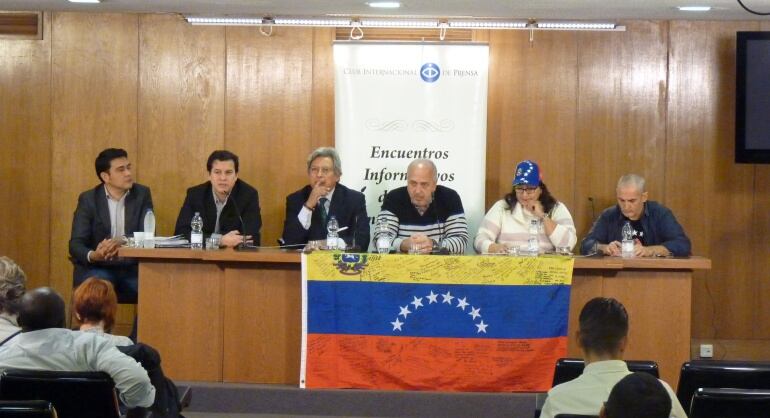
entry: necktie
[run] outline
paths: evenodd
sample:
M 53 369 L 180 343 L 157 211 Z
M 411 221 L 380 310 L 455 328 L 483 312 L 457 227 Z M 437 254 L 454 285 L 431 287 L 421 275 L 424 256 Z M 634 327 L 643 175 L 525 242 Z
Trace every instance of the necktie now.
M 326 206 L 328 199 L 325 197 L 323 197 L 319 199 L 319 206 L 321 218 L 322 226 L 324 228 L 326 228 L 327 216 L 328 216 Z

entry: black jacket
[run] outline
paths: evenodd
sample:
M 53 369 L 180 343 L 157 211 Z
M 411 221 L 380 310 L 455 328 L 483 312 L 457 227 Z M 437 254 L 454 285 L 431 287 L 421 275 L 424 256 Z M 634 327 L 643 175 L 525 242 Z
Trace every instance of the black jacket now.
M 340 232 L 339 236 L 349 245 L 353 245 L 353 240 L 355 237 L 355 246 L 359 247 L 363 253 L 368 249 L 370 237 L 369 220 L 366 210 L 365 198 L 362 193 L 348 188 L 337 182 L 330 204 L 328 217 L 335 216 L 339 223 L 340 228 L 347 226 L 347 230 Z M 304 230 L 297 217 L 313 188 L 308 185 L 286 197 L 286 211 L 283 232 L 283 239 L 285 244 L 304 244 L 309 241 L 325 239 L 327 234 L 326 226 L 321 224 L 321 210 L 313 210 L 310 229 Z
M 262 225 L 258 194 L 257 190 L 238 178 L 220 216 L 220 233 L 225 234 L 234 230 L 238 230 L 243 234 L 253 236 L 254 245 L 260 245 L 260 229 Z M 189 240 L 191 232 L 191 219 L 198 211 L 203 219 L 203 230 L 204 236 L 213 234 L 216 223 L 217 213 L 210 181 L 188 189 L 185 200 L 178 216 L 174 234 L 184 234 Z

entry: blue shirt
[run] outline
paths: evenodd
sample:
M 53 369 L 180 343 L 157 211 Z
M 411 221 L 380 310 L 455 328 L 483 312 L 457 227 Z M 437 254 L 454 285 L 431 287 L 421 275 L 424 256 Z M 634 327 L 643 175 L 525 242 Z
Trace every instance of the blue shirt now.
M 671 210 L 654 201 L 647 201 L 640 221 L 643 227 L 645 238 L 645 246 L 661 245 L 667 248 L 674 256 L 681 257 L 689 256 L 691 252 L 691 242 L 684 232 L 682 226 L 678 223 Z M 581 243 L 580 254 L 588 254 L 595 244 L 607 244 L 613 241 L 622 241 L 622 228 L 627 219 L 617 205 L 604 210 Z

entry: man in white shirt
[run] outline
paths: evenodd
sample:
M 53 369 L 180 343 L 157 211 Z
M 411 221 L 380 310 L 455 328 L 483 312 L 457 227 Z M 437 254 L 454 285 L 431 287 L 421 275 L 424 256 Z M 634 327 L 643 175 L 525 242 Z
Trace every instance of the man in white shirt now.
M 0 370 L 15 368 L 25 369 L 61 371 L 99 371 L 108 373 L 115 383 L 120 399 L 128 408 L 143 407 L 151 407 L 155 397 L 155 389 L 150 382 L 147 372 L 135 360 L 119 351 L 110 341 L 95 334 L 65 329 L 65 305 L 61 297 L 51 288 L 38 288 L 25 294 L 22 298 L 19 310 L 18 322 L 23 331 L 0 348 Z
M 598 297 L 589 301 L 582 309 L 579 318 L 579 329 L 577 333 L 578 344 L 583 352 L 586 365 L 582 375 L 573 380 L 556 386 L 550 390 L 541 414 L 541 418 L 552 418 L 559 414 L 571 414 L 598 415 L 603 404 L 607 399 L 613 387 L 622 379 L 631 373 L 622 359 L 627 343 L 628 325 L 628 315 L 623 305 L 613 298 Z M 686 414 L 671 387 L 667 383 L 660 381 L 671 399 L 670 418 L 686 418 Z

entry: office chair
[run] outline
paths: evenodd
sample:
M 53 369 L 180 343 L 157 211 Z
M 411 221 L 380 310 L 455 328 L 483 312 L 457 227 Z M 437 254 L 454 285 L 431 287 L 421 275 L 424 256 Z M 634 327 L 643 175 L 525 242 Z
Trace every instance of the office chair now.
M 598 415 L 589 415 L 569 414 L 558 414 L 554 416 L 556 417 L 554 418 L 599 418 Z
M 683 364 L 680 374 L 677 392 L 677 396 L 685 412 L 690 410 L 693 396 L 699 388 L 770 389 L 770 362 L 730 361 L 702 360 L 693 360 Z
M 757 418 L 770 416 L 770 390 L 760 389 L 703 388 L 699 388 L 695 393 L 692 399 L 691 408 L 688 415 L 691 418 Z
M 118 401 L 113 382 L 108 374 L 101 372 L 80 372 L 7 369 L 0 374 L 0 400 L 36 400 L 43 399 L 51 402 L 60 418 L 119 418 Z
M 553 386 L 573 380 L 582 374 L 585 367 L 584 360 L 573 358 L 560 358 L 556 363 L 552 386 Z M 652 375 L 659 379 L 659 372 L 657 363 L 653 361 L 630 360 L 625 362 L 631 372 L 644 372 Z
M 42 400 L 14 400 L 10 401 L 0 401 L 0 418 L 55 418 L 56 414 L 55 410 L 51 402 Z

